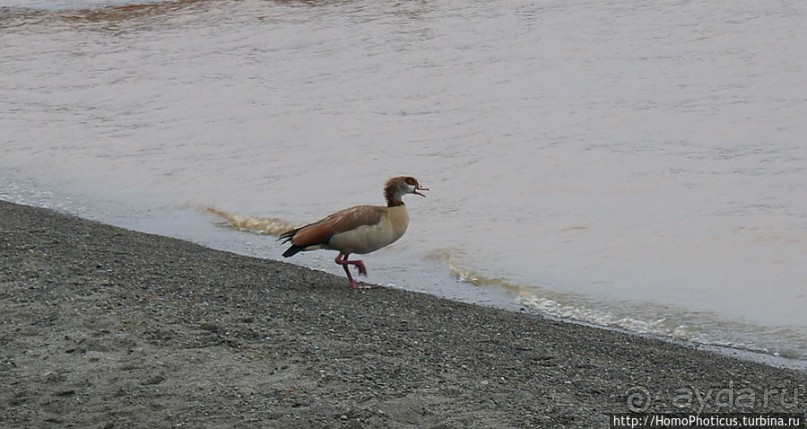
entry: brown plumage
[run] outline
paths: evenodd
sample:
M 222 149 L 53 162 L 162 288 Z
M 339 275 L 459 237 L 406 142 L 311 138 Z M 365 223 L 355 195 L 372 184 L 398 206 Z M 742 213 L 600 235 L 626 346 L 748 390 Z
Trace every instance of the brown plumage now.
M 402 197 L 407 194 L 425 195 L 420 192 L 429 189 L 421 186 L 414 177 L 400 176 L 389 179 L 385 184 L 384 193 L 387 202 L 387 206 L 373 206 L 369 205 L 357 206 L 338 211 L 316 222 L 283 233 L 280 237 L 284 242 L 291 242 L 292 246 L 283 253 L 283 257 L 290 257 L 301 251 L 321 249 L 336 250 L 340 252 L 334 261 L 345 269 L 351 288 L 367 287 L 354 281 L 347 265 L 355 265 L 359 273 L 365 276 L 367 272 L 362 260 L 347 260 L 350 253 L 365 254 L 378 250 L 398 240 L 405 232 L 408 226 L 409 218 Z

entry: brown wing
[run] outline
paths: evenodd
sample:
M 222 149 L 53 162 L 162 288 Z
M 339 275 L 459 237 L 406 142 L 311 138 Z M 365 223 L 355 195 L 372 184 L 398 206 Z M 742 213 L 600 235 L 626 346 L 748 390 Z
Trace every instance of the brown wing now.
M 378 206 L 357 206 L 336 212 L 319 221 L 315 222 L 285 233 L 280 237 L 292 242 L 293 247 L 286 252 L 296 249 L 292 254 L 309 247 L 320 246 L 327 247 L 330 239 L 333 235 L 354 229 L 364 225 L 371 226 L 379 223 L 385 213 L 385 208 Z

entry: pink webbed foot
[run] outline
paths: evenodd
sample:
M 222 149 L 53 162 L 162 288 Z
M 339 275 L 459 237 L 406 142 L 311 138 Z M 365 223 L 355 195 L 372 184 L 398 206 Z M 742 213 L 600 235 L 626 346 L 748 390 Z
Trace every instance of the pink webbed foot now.
M 367 284 L 355 281 L 347 265 L 354 265 L 360 275 L 367 275 L 367 272 L 366 268 L 361 260 L 350 261 L 347 254 L 339 254 L 334 262 L 342 266 L 348 278 L 350 289 L 370 289 L 373 287 Z
M 370 285 L 363 282 L 356 282 L 355 280 L 351 280 L 350 282 L 349 280 L 349 287 L 352 289 L 371 289 L 374 287 Z
M 355 260 L 353 261 L 348 261 L 348 264 L 349 263 L 356 266 L 358 273 L 365 276 L 367 275 L 367 271 L 365 266 L 361 260 Z

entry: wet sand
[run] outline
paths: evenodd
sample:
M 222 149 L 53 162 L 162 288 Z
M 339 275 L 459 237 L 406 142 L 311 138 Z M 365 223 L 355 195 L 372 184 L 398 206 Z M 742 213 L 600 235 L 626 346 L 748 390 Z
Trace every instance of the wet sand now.
M 361 292 L 347 289 L 345 279 L 289 264 L 241 256 L 173 239 L 133 232 L 40 209 L 0 202 L 0 419 L 1 428 L 174 428 L 417 428 L 608 427 L 608 414 L 640 410 L 661 412 L 802 411 L 807 407 L 807 372 L 764 365 L 651 339 L 381 287 Z

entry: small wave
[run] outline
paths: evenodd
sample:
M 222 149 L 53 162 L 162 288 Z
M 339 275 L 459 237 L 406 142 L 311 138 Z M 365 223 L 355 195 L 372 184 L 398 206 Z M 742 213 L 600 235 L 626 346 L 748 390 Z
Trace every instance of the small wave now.
M 454 262 L 454 255 L 457 251 L 450 249 L 437 249 L 426 255 L 426 259 L 441 261 L 445 263 L 450 273 L 457 281 L 478 286 L 492 286 L 499 287 L 519 295 L 526 294 L 525 288 L 498 278 L 485 276 L 463 268 Z
M 460 282 L 482 287 L 488 286 L 503 288 L 517 295 L 517 302 L 524 307 L 548 317 L 636 333 L 668 338 L 674 340 L 703 345 L 722 347 L 795 359 L 805 359 L 804 349 L 799 350 L 801 341 L 794 341 L 790 344 L 770 344 L 771 348 L 754 343 L 753 333 L 761 334 L 758 328 L 735 323 L 725 326 L 728 322 L 717 319 L 711 315 L 673 309 L 661 306 L 653 313 L 676 316 L 654 318 L 650 314 L 625 316 L 623 311 L 615 312 L 609 311 L 604 304 L 599 306 L 607 309 L 601 309 L 585 304 L 586 299 L 577 295 L 545 291 L 538 287 L 518 284 L 504 279 L 482 275 L 461 267 L 452 258 L 453 254 L 452 250 L 442 249 L 428 254 L 427 258 L 443 261 L 453 277 Z M 713 327 L 717 332 L 709 333 L 697 327 L 706 325 Z M 751 333 L 751 337 L 730 334 L 724 338 L 724 333 Z M 785 332 L 776 332 L 781 337 L 793 336 Z M 645 304 L 641 308 L 656 307 Z
M 533 295 L 523 297 L 520 301 L 522 305 L 550 316 L 584 322 L 607 327 L 624 329 L 636 333 L 662 335 L 681 340 L 692 340 L 693 336 L 687 327 L 682 325 L 670 326 L 667 318 L 660 318 L 652 320 L 645 320 L 629 317 L 621 317 L 605 311 L 597 310 L 581 305 L 561 302 L 560 298 L 554 299 Z
M 806 358 L 804 344 L 796 332 L 777 332 L 778 339 L 791 337 L 791 341 L 758 341 L 765 336 L 764 328 L 747 325 L 737 322 L 728 322 L 711 315 L 658 306 L 657 314 L 669 314 L 673 317 L 652 318 L 633 315 L 629 317 L 605 310 L 594 309 L 577 303 L 567 302 L 573 300 L 562 297 L 555 299 L 540 296 L 534 293 L 530 296 L 522 295 L 519 302 L 524 306 L 549 316 L 610 328 L 676 340 L 694 344 L 713 346 L 800 360 Z M 644 303 L 643 308 L 655 307 Z M 627 306 L 639 305 L 635 303 Z M 704 330 L 704 326 L 710 327 Z
M 7 27 L 18 27 L 34 25 L 59 23 L 98 24 L 107 29 L 116 28 L 118 24 L 130 21 L 138 25 L 146 24 L 150 22 L 160 22 L 163 17 L 177 14 L 188 8 L 195 7 L 203 8 L 208 7 L 206 0 L 82 0 L 78 1 L 38 1 L 12 2 L 11 6 L 0 6 L 0 28 Z
M 610 327 L 617 327 L 639 333 L 646 333 L 663 334 L 679 339 L 688 339 L 692 337 L 684 326 L 676 326 L 671 329 L 665 326 L 666 319 L 662 318 L 648 321 L 631 318 L 617 316 L 604 311 L 593 309 L 581 303 L 583 298 L 556 293 L 551 297 L 541 295 L 540 289 L 532 286 L 522 285 L 498 278 L 481 275 L 471 270 L 465 269 L 453 263 L 449 254 L 446 258 L 447 266 L 453 277 L 459 281 L 477 286 L 488 286 L 501 287 L 516 294 L 520 305 L 538 312 L 546 316 L 589 323 L 596 325 Z
M 284 220 L 277 218 L 265 218 L 242 216 L 224 211 L 213 207 L 207 207 L 206 211 L 222 219 L 220 225 L 231 229 L 264 235 L 279 235 L 295 227 L 295 226 Z

